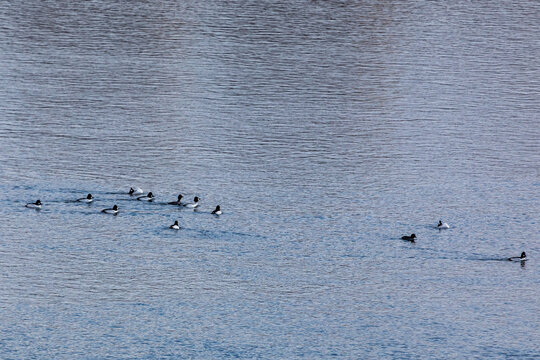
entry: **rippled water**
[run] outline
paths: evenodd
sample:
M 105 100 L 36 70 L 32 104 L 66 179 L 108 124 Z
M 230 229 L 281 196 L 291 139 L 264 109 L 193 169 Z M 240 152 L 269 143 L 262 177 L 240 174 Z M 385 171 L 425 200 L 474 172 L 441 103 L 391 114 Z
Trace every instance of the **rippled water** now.
M 540 3 L 536 1 L 469 2 L 284 1 L 80 1 L 1 1 L 0 19 L 0 359 L 257 358 L 540 358 L 540 243 L 538 239 L 540 178 Z M 202 198 L 199 212 L 167 205 L 179 193 Z M 134 185 L 158 195 L 155 203 L 142 203 L 125 194 Z M 522 264 L 500 260 L 526 251 L 530 260 Z M 72 202 L 90 192 L 97 198 L 91 205 Z M 23 204 L 40 199 L 44 204 L 41 212 L 25 208 Z M 100 210 L 117 203 L 119 216 L 101 215 Z M 416 232 L 417 244 L 405 243 L 399 237 Z M 218 219 L 209 213 L 219 203 L 225 213 Z M 440 232 L 434 227 L 440 218 L 452 227 Z M 167 227 L 178 219 L 183 229 L 176 232 Z

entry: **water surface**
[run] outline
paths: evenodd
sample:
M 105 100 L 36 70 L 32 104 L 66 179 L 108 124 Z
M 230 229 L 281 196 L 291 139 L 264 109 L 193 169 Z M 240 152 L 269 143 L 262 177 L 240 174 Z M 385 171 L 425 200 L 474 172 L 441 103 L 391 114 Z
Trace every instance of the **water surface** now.
M 539 358 L 540 318 L 539 223 L 540 115 L 540 4 L 534 1 L 483 3 L 308 1 L 158 1 L 132 2 L 95 0 L 82 3 L 51 1 L 4 1 L 0 7 L 0 265 L 0 357 L 4 359 L 259 358 Z M 203 198 L 198 212 L 166 205 L 180 193 Z M 140 203 L 125 193 L 134 185 L 158 195 L 154 203 Z M 531 260 L 522 264 L 500 260 L 526 251 Z M 97 198 L 90 206 L 72 202 L 90 192 Z M 27 210 L 23 204 L 39 199 L 44 203 L 42 211 Z M 419 237 L 416 245 L 401 241 L 400 236 L 414 232 Z M 100 210 L 118 204 L 119 216 L 101 215 Z M 434 226 L 440 218 L 452 227 L 440 233 Z M 209 213 L 219 203 L 225 213 L 218 219 Z M 183 229 L 176 232 L 167 227 L 178 219 Z

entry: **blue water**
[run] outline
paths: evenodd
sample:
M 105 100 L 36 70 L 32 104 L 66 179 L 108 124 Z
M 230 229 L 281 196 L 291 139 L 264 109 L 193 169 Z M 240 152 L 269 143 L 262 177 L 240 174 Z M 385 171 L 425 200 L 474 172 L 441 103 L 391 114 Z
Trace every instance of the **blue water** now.
M 227 1 L 66 2 L 60 1 L 2 1 L 0 8 L 0 359 L 224 359 L 324 359 L 331 358 L 446 359 L 499 358 L 540 359 L 540 240 L 540 175 L 540 2 L 534 1 L 480 3 L 304 1 L 275 2 Z M 165 204 L 181 193 L 189 202 L 195 195 L 202 198 L 198 212 Z M 139 202 L 126 193 L 134 185 L 157 195 L 153 203 Z M 23 206 L 39 198 L 44 203 L 40 212 Z M 73 202 L 89 193 L 97 198 L 91 205 Z M 117 217 L 99 212 L 115 204 L 121 209 Z M 413 232 L 419 237 L 414 245 L 399 238 Z M 505 261 L 526 251 L 528 262 Z M 452 228 L 440 232 L 435 226 L 440 218 Z M 219 218 L 209 214 L 219 203 L 224 213 Z M 182 227 L 178 232 L 168 228 L 177 219 Z

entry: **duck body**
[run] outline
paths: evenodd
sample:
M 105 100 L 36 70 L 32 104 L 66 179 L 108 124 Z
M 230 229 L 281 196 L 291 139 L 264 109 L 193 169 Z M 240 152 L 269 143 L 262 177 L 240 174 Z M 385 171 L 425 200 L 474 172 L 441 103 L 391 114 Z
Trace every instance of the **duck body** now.
M 153 201 L 154 197 L 155 196 L 151 193 L 153 192 L 149 192 L 146 196 L 142 196 L 137 198 L 137 200 L 142 201 Z
M 212 211 L 212 214 L 217 215 L 221 215 L 222 213 L 221 208 L 220 210 L 220 205 L 217 205 L 215 209 L 215 210 Z
M 88 194 L 87 197 L 83 198 L 81 198 L 77 199 L 77 203 L 78 202 L 90 203 L 93 202 L 94 198 L 91 194 Z
M 41 209 L 42 204 L 40 200 L 35 201 L 37 202 L 31 203 L 27 203 L 25 206 L 25 207 L 35 209 Z
M 522 251 L 521 256 L 517 257 L 511 257 L 507 259 L 510 261 L 526 261 L 528 260 L 526 256 L 526 254 L 527 253 L 523 252 Z
M 117 205 L 115 205 L 111 208 L 107 209 L 104 209 L 100 212 L 104 213 L 111 214 L 115 215 L 118 214 L 118 209 Z
M 170 202 L 167 204 L 174 205 L 178 205 L 178 206 L 182 205 L 181 200 L 183 196 L 180 193 L 177 198 L 177 201 Z
M 402 236 L 401 239 L 404 240 L 412 242 L 415 242 L 416 235 L 414 233 L 409 236 Z
M 198 197 L 194 197 L 194 202 L 192 203 L 183 204 L 185 205 L 183 206 L 194 209 L 198 207 L 199 205 L 199 201 L 200 199 Z
M 137 187 L 134 187 L 130 188 L 130 189 L 128 193 L 130 195 L 138 195 L 143 194 L 143 190 L 141 188 Z
M 174 224 L 170 226 L 170 229 L 178 230 L 180 229 L 177 219 Z

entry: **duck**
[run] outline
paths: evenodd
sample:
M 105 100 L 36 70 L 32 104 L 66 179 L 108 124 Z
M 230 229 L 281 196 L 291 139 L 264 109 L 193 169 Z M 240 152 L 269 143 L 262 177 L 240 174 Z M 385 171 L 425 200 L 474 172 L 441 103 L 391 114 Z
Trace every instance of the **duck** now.
M 177 201 L 170 202 L 167 204 L 174 205 L 181 205 L 181 200 L 183 196 L 182 194 L 179 194 L 177 198 Z
M 180 228 L 178 222 L 178 220 L 176 220 L 173 225 L 170 226 L 170 229 L 179 230 Z
M 153 194 L 151 193 L 153 192 L 149 192 L 146 196 L 142 196 L 137 198 L 137 200 L 142 201 L 152 201 L 154 198 Z
M 192 208 L 194 209 L 198 207 L 199 203 L 198 203 L 200 199 L 196 196 L 194 198 L 194 203 L 190 203 L 184 204 L 185 207 Z
M 523 251 L 519 257 L 511 257 L 507 259 L 510 261 L 526 261 L 527 259 L 525 251 L 524 253 Z
M 36 209 L 41 209 L 42 204 L 40 200 L 38 199 L 36 202 L 32 203 L 27 203 L 24 207 Z
M 134 187 L 131 187 L 128 193 L 130 194 L 128 195 L 138 195 L 143 194 L 143 190 L 141 188 L 137 187 L 133 188 Z
M 402 238 L 400 239 L 412 242 L 415 242 L 416 235 L 414 233 L 409 236 L 402 236 Z
M 118 208 L 117 205 L 115 205 L 111 208 L 107 209 L 103 209 L 101 212 L 109 214 L 114 214 L 115 216 L 118 212 Z
M 448 229 L 450 228 L 448 224 L 447 223 L 443 223 L 440 219 L 437 226 L 438 229 Z
M 212 212 L 212 214 L 217 215 L 221 215 L 222 213 L 221 208 L 220 210 L 220 205 L 217 205 L 215 209 Z
M 80 202 L 91 203 L 94 199 L 94 197 L 90 194 L 89 194 L 84 198 L 80 198 L 75 201 Z

